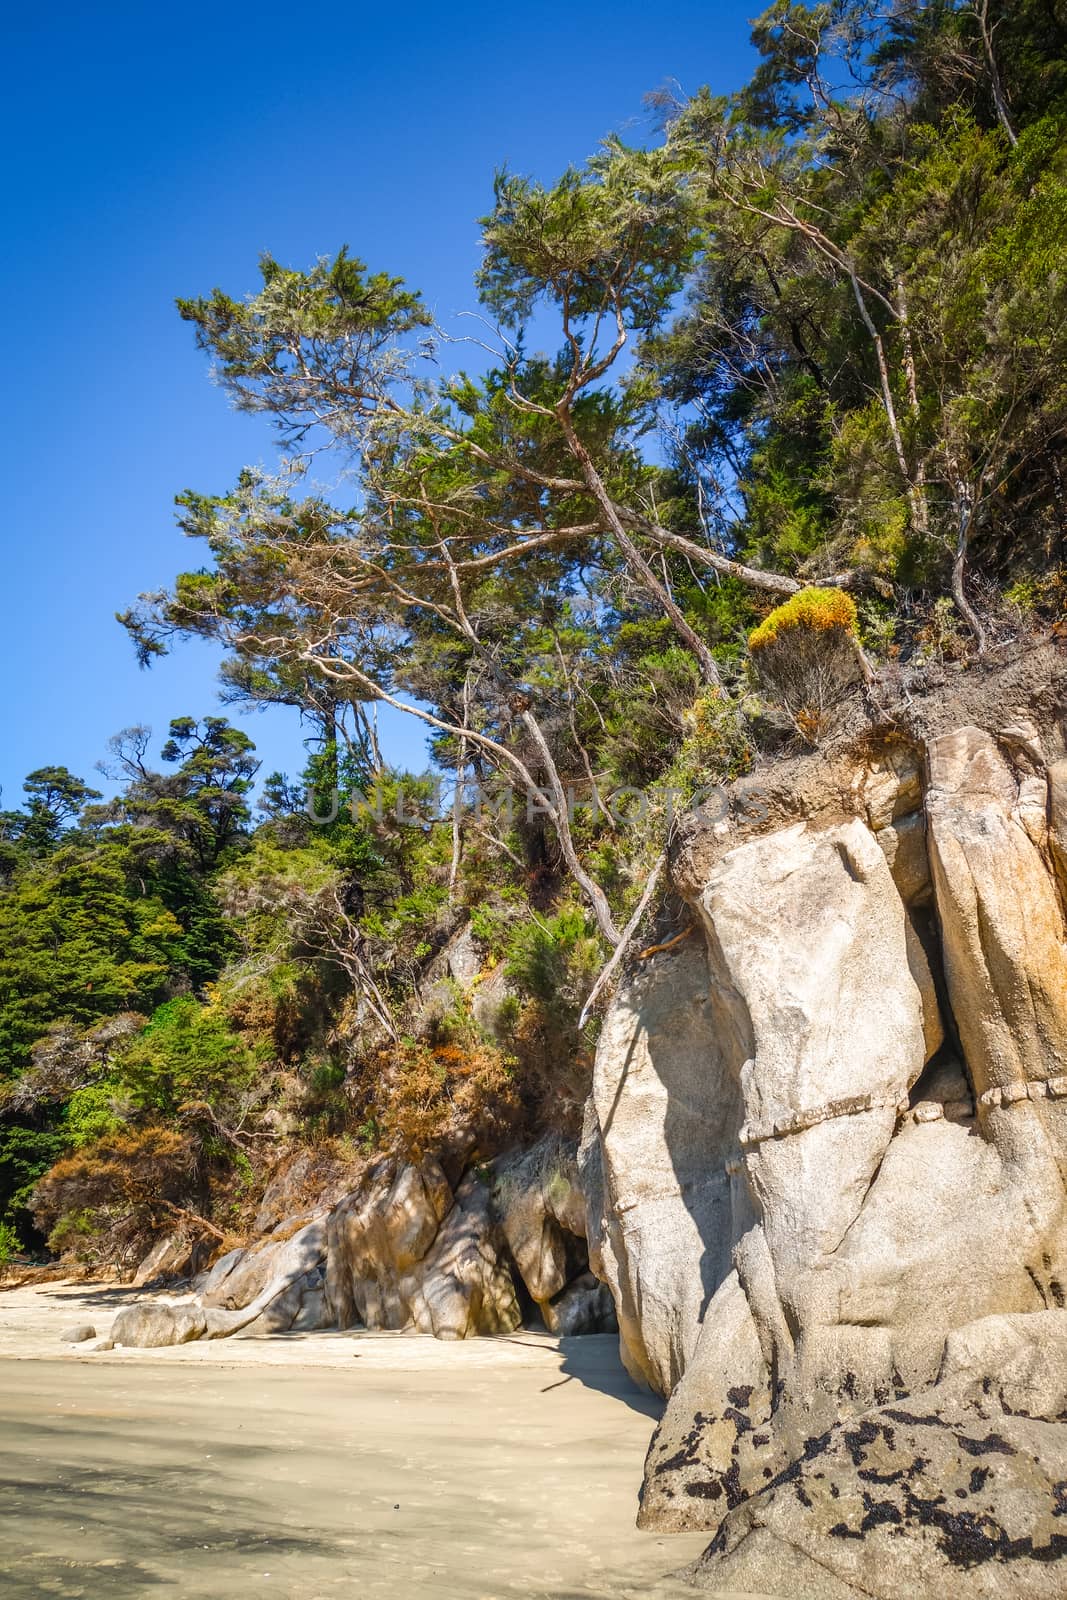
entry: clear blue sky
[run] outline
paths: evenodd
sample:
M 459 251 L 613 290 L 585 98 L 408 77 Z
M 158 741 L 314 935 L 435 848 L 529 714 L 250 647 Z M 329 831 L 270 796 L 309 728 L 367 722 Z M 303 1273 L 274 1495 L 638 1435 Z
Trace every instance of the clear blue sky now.
M 0 269 L 7 319 L 6 494 L 0 636 L 5 697 L 0 805 L 18 805 L 25 772 L 55 761 L 89 778 L 113 731 L 144 721 L 161 737 L 171 716 L 218 711 L 215 655 L 192 644 L 143 673 L 112 613 L 202 558 L 174 529 L 173 495 L 184 487 L 222 492 L 245 462 L 271 461 L 274 448 L 263 422 L 232 414 L 174 309 L 174 297 L 220 286 L 239 295 L 252 287 L 261 250 L 299 267 L 347 242 L 355 254 L 418 285 L 443 320 L 475 303 L 470 285 L 478 254 L 477 217 L 487 209 L 498 164 L 549 179 L 618 127 L 639 139 L 647 128 L 641 97 L 668 79 L 725 90 L 740 86 L 751 67 L 747 20 L 761 5 L 681 0 L 659 12 L 638 0 L 563 4 L 249 5 L 60 4 L 8 14 L 2 128 L 10 230 Z M 238 716 L 258 744 L 265 770 L 301 768 L 301 732 L 294 712 Z M 422 736 L 402 718 L 388 745 L 394 759 L 422 766 Z

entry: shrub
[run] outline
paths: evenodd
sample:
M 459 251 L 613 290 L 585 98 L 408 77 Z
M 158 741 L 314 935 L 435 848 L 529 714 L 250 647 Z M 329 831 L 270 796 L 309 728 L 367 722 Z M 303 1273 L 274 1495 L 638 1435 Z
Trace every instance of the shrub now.
M 176 1131 L 158 1126 L 112 1133 L 58 1162 L 38 1181 L 33 1198 L 34 1219 L 38 1227 L 49 1235 L 50 1247 L 90 1259 L 115 1258 L 122 1250 L 142 1251 L 161 1228 L 177 1216 L 187 1217 L 198 1186 L 197 1155 L 191 1142 Z
M 8 1223 L 0 1221 L 0 1267 L 4 1267 L 20 1249 L 19 1241 L 14 1228 Z
M 856 605 L 849 595 L 837 588 L 807 588 L 796 593 L 785 603 L 773 610 L 749 636 L 749 649 L 762 681 L 782 702 L 803 737 L 814 745 L 827 726 L 832 712 L 852 687 L 868 675 L 858 638 Z
M 514 1063 L 499 1047 L 487 1041 L 471 1038 L 462 1042 L 432 1044 L 407 1040 L 379 1054 L 380 1077 L 373 1123 L 381 1144 L 415 1161 L 429 1151 L 450 1147 L 473 1148 L 485 1157 L 502 1147 L 519 1123 L 522 1108 L 514 1084 Z
M 257 1055 L 231 1027 L 222 1012 L 202 1005 L 190 997 L 178 997 L 157 1008 L 146 1028 L 124 1053 L 118 1070 L 137 1107 L 159 1114 L 173 1115 L 185 1100 L 226 1101 L 248 1087 L 258 1071 Z
M 116 1084 L 105 1081 L 84 1086 L 74 1091 L 65 1108 L 61 1131 L 72 1149 L 78 1149 L 118 1130 L 123 1120 L 120 1113 L 121 1093 Z
M 524 1094 L 538 1123 L 572 1137 L 581 1126 L 581 1109 L 589 1088 L 590 1059 L 586 1039 L 579 1032 L 577 1018 L 606 957 L 592 920 L 583 907 L 566 903 L 553 917 L 536 919 L 517 925 L 511 941 L 507 975 L 526 998 L 511 1029 L 508 1041 L 520 1063 Z
M 551 1010 L 559 1024 L 573 1023 L 603 962 L 602 952 L 592 920 L 583 906 L 567 903 L 554 916 L 517 923 L 510 941 L 506 972 L 519 988 Z

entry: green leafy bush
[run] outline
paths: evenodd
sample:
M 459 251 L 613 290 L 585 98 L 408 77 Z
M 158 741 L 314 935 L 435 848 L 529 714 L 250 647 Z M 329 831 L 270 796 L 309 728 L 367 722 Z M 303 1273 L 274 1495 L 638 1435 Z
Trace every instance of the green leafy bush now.
M 62 1121 L 63 1136 L 71 1149 L 76 1150 L 116 1131 L 122 1124 L 123 1119 L 116 1108 L 123 1092 L 116 1082 L 100 1082 L 81 1087 L 73 1092 L 65 1108 Z
M 232 1027 L 221 1010 L 201 1004 L 190 997 L 179 997 L 158 1007 L 147 1026 L 124 1053 L 119 1070 L 122 1084 L 138 1108 L 173 1116 L 186 1101 L 203 1100 L 213 1103 L 228 1100 L 250 1086 L 260 1066 L 258 1055 Z

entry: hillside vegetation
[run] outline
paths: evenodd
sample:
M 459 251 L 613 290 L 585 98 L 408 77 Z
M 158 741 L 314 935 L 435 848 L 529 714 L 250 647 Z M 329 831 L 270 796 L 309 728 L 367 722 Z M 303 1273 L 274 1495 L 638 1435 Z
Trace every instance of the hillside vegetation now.
M 456 1150 L 468 1161 L 577 1123 L 596 1037 L 596 977 L 656 910 L 672 817 L 699 792 L 796 743 L 817 744 L 858 697 L 876 709 L 934 666 L 968 664 L 1065 625 L 1063 441 L 1067 432 L 1067 19 L 1058 0 L 840 0 L 810 7 L 779 0 L 755 24 L 759 69 L 736 95 L 653 96 L 647 144 L 612 140 L 549 186 L 503 171 L 484 222 L 478 338 L 458 343 L 436 327 L 419 292 L 341 249 L 300 272 L 267 257 L 247 298 L 218 290 L 177 303 L 235 405 L 265 417 L 283 448 L 278 472 L 246 471 L 230 492 L 180 494 L 179 519 L 202 563 L 122 616 L 143 665 L 192 635 L 223 646 L 226 700 L 291 706 L 311 729 L 306 770 L 262 783 L 251 740 L 220 716 L 176 718 L 157 757 L 146 728 L 117 735 L 108 761 L 120 793 L 110 802 L 59 765 L 29 775 L 22 805 L 0 816 L 0 1252 L 42 1242 L 87 1261 L 128 1261 L 173 1220 L 216 1240 L 239 1230 L 278 1153 L 302 1141 L 343 1163 L 380 1151 Z M 398 705 L 426 728 L 435 777 L 399 774 L 382 762 L 374 707 Z M 465 928 L 471 973 L 458 984 L 446 960 Z M 336 504 L 318 486 L 328 476 L 347 485 Z

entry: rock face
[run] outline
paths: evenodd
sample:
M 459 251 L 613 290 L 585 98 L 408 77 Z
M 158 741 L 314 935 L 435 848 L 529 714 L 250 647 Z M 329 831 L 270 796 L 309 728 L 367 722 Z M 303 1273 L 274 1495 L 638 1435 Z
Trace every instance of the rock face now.
M 453 1190 L 440 1162 L 432 1156 L 415 1165 L 384 1157 L 366 1166 L 358 1185 L 327 1213 L 280 1222 L 264 1240 L 229 1251 L 194 1280 L 195 1304 L 140 1303 L 123 1311 L 116 1321 L 113 1342 L 128 1346 L 173 1344 L 195 1339 L 313 1331 L 327 1326 L 410 1331 L 448 1339 L 511 1333 L 523 1323 L 524 1309 L 552 1332 L 565 1336 L 618 1329 L 610 1291 L 589 1272 L 585 1233 L 585 1198 L 578 1184 L 576 1149 L 558 1140 L 500 1160 L 494 1168 L 468 1172 Z
M 269 1240 L 258 1249 L 235 1249 L 224 1256 L 197 1282 L 198 1303 L 170 1305 L 164 1302 L 140 1302 L 119 1312 L 110 1334 L 113 1344 L 136 1347 L 166 1346 L 202 1338 L 220 1338 L 242 1333 L 248 1336 L 287 1331 L 299 1322 L 301 1327 L 320 1326 L 324 1318 L 322 1294 L 322 1268 L 326 1246 L 325 1222 L 320 1217 L 295 1228 L 289 1235 Z
M 1067 1559 L 1067 1432 L 1061 1407 L 1067 1392 L 1067 1313 L 989 1319 L 946 1341 L 942 1380 L 920 1396 L 888 1403 L 807 1440 L 800 1456 L 763 1489 L 728 1513 L 696 1571 L 713 1587 L 810 1597 L 913 1596 L 951 1594 L 970 1600 L 1007 1594 L 1038 1600 L 1064 1593 L 1061 1560 Z M 996 1382 L 978 1375 L 996 1366 Z
M 616 1327 L 610 1297 L 589 1273 L 584 1233 L 585 1211 L 573 1149 L 554 1143 L 499 1161 L 490 1173 L 468 1172 L 453 1191 L 440 1163 L 430 1156 L 416 1166 L 385 1157 L 369 1166 L 360 1185 L 329 1216 L 325 1305 L 335 1325 L 414 1331 L 451 1339 L 513 1332 L 523 1321 L 522 1292 L 527 1293 L 550 1332 L 591 1332 Z
M 670 1391 L 690 1360 L 708 1299 L 729 1268 L 731 1245 L 752 1216 L 742 1193 L 736 1194 L 742 1208 L 735 1221 L 735 1182 L 728 1163 L 738 1156 L 737 1133 L 741 1118 L 741 1092 L 722 1059 L 715 1027 L 705 950 L 692 939 L 673 956 L 661 957 L 639 971 L 607 1016 L 596 1058 L 592 1094 L 579 1163 L 589 1205 L 590 1262 L 612 1290 L 618 1315 L 622 1358 L 631 1375 L 663 1394 Z
M 240 1332 L 247 1337 L 286 1332 L 298 1325 L 302 1331 L 321 1326 L 326 1322 L 323 1289 L 327 1234 L 324 1215 L 309 1219 L 299 1218 L 278 1227 L 267 1240 L 254 1247 L 235 1250 L 222 1257 L 197 1284 L 202 1307 L 232 1314 L 229 1322 L 217 1317 L 214 1338 L 230 1332 Z
M 361 1324 L 371 1328 L 408 1329 L 450 1339 L 513 1331 L 522 1322 L 513 1283 L 500 1258 L 497 1227 L 487 1187 L 469 1174 L 454 1195 L 439 1164 L 431 1157 L 416 1168 L 388 1158 L 373 1164 L 362 1186 L 330 1215 L 326 1294 L 338 1326 Z
M 184 1234 L 178 1232 L 161 1238 L 139 1265 L 133 1280 L 134 1287 L 143 1287 L 151 1283 L 179 1278 L 189 1269 L 193 1253 L 191 1244 Z
M 494 1167 L 493 1205 L 515 1270 L 550 1331 L 557 1331 L 563 1296 L 572 1288 L 579 1297 L 590 1285 L 585 1281 L 587 1212 L 584 1194 L 580 1186 L 576 1149 L 565 1141 L 547 1139 L 527 1150 L 501 1159 Z M 605 1306 L 604 1297 L 597 1294 L 597 1304 Z M 613 1308 L 607 1314 L 614 1320 Z
M 670 1402 L 648 1452 L 639 1521 L 651 1529 L 706 1528 L 716 1536 L 693 1578 L 700 1585 L 793 1597 L 1057 1595 L 1067 1592 L 1067 1494 L 1067 1194 L 1067 766 L 1054 695 L 1046 684 L 1037 718 L 986 690 L 987 720 L 952 727 L 935 717 L 909 743 L 895 730 L 885 751 L 859 746 L 834 763 L 820 756 L 764 804 L 748 779 L 729 818 L 689 825 L 674 865 L 698 932 L 638 967 L 604 1020 L 580 1161 L 589 1209 L 590 1263 L 615 1298 L 625 1365 Z

